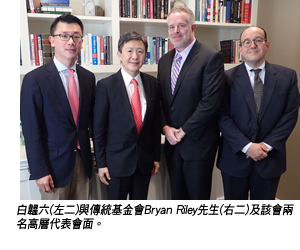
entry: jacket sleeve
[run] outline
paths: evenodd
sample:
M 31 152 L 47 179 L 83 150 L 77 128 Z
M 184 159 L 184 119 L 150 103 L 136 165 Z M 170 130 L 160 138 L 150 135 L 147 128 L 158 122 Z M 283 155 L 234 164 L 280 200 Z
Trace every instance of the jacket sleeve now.
M 208 62 L 203 73 L 202 88 L 202 97 L 197 106 L 193 114 L 189 118 L 182 126 L 183 131 L 188 135 L 192 137 L 196 140 L 200 137 L 202 133 L 209 124 L 211 120 L 216 118 L 216 115 L 220 106 L 221 100 L 223 96 L 224 88 L 224 66 L 222 56 L 220 53 L 215 53 Z
M 105 85 L 104 84 L 101 80 L 97 83 L 96 94 L 94 112 L 94 127 L 93 125 L 94 134 L 93 132 L 94 138 L 94 142 L 96 162 L 98 168 L 102 168 L 107 167 L 105 149 L 106 149 L 107 139 L 107 133 L 109 108 L 109 104 L 108 97 Z
M 30 179 L 38 179 L 50 174 L 50 171 L 48 167 L 48 163 L 46 159 L 45 146 L 42 139 L 44 122 L 43 117 L 43 99 L 41 91 L 38 83 L 32 75 L 28 74 L 24 77 L 21 89 L 20 112 L 21 116 L 22 126 L 25 142 L 26 151 L 31 177 L 30 175 Z

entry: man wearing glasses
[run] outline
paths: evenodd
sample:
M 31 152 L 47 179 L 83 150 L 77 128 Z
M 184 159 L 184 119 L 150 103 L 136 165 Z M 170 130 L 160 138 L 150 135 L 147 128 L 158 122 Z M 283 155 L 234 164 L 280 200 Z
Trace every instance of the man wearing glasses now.
M 250 191 L 250 200 L 271 200 L 275 198 L 281 174 L 286 171 L 286 149 L 285 144 L 297 121 L 299 104 L 299 91 L 297 85 L 297 76 L 295 71 L 285 67 L 271 64 L 264 60 L 269 47 L 266 31 L 258 27 L 249 27 L 241 33 L 239 50 L 244 62 L 240 65 L 226 72 L 226 87 L 219 124 L 222 135 L 218 158 L 218 166 L 222 174 L 225 199 L 238 200 L 247 200 Z
M 95 89 L 95 75 L 75 63 L 82 47 L 83 24 L 77 17 L 70 15 L 64 15 L 55 19 L 50 28 L 50 42 L 55 51 L 55 56 L 52 61 L 26 74 L 23 80 L 21 90 L 21 117 L 31 180 L 36 180 L 37 185 L 41 192 L 42 199 L 90 199 L 90 180 L 93 168 L 90 141 L 91 126 L 93 121 L 93 112 Z

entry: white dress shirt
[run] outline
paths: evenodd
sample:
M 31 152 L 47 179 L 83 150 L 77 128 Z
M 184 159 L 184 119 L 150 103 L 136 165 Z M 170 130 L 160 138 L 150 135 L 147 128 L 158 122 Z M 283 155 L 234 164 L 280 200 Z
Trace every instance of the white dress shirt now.
M 54 57 L 53 61 L 58 71 L 62 81 L 64 89 L 65 89 L 67 97 L 68 97 L 68 91 L 69 75 L 67 71 L 68 67 L 61 63 Z M 79 83 L 79 82 L 76 70 L 76 63 L 69 69 L 73 69 L 74 71 L 74 76 L 76 83 L 78 92 L 78 96 L 80 96 Z
M 254 69 L 251 67 L 245 62 L 245 66 L 248 73 L 248 74 L 252 88 L 253 90 L 254 86 L 254 82 L 255 72 L 250 70 Z M 263 84 L 264 84 L 265 76 L 265 60 L 262 65 L 257 68 L 257 69 L 261 69 L 261 70 L 259 74 L 259 78 L 260 77 Z M 252 142 L 249 142 L 241 151 L 244 153 L 246 153 L 251 145 L 252 145 Z M 263 143 L 269 148 L 270 152 L 273 148 L 273 147 L 264 142 Z
M 142 112 L 142 120 L 144 120 L 144 117 L 146 112 L 147 104 L 145 96 L 145 94 L 141 77 L 139 72 L 139 74 L 134 78 L 138 83 L 139 95 L 140 96 Z M 123 68 L 121 68 L 121 72 L 125 85 L 130 103 L 131 103 L 132 93 L 133 95 L 134 89 L 134 84 L 130 82 L 133 78 L 133 77 L 126 72 Z

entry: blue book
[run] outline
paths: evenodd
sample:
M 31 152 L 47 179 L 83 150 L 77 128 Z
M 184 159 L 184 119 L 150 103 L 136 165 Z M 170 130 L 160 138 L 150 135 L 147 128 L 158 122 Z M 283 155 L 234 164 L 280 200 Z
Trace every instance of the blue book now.
M 97 52 L 97 36 L 92 36 L 92 64 L 94 65 L 98 65 Z
M 149 42 L 148 46 L 150 46 L 150 64 L 153 64 L 154 60 L 153 62 L 153 37 L 149 37 Z
M 65 5 L 69 5 L 70 3 L 70 1 L 68 0 L 40 0 L 41 5 L 63 5 L 61 4 Z
M 226 5 L 226 23 L 230 23 L 231 15 L 231 1 L 227 0 Z

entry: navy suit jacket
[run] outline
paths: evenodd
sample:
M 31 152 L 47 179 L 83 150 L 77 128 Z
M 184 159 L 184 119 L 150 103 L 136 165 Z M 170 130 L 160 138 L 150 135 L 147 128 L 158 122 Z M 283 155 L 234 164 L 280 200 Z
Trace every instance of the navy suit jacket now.
M 150 174 L 154 166 L 154 161 L 160 161 L 160 156 L 161 139 L 159 101 L 157 80 L 153 77 L 144 73 L 140 73 L 145 93 L 147 105 L 147 109 L 145 114 L 142 128 L 139 134 L 138 134 L 135 122 L 127 92 L 121 72 L 121 69 L 117 73 L 97 82 L 95 107 L 94 110 L 94 139 L 96 160 L 98 168 L 108 167 L 111 176 L 120 177 L 132 176 L 138 165 L 144 174 Z
M 256 119 L 255 104 L 253 92 L 245 65 L 242 64 L 230 70 L 226 71 L 226 93 L 224 99 L 223 110 L 219 120 L 219 124 L 222 135 L 218 159 L 218 166 L 220 170 L 234 177 L 247 177 L 255 166 L 261 178 L 274 178 L 280 176 L 286 169 L 286 148 L 285 144 L 297 121 L 299 104 L 299 93 L 297 85 L 297 76 L 295 70 L 265 62 L 265 69 L 264 92 L 258 120 Z M 268 153 L 268 157 L 260 161 L 254 161 L 250 158 L 246 158 L 245 154 L 240 150 L 250 142 L 264 142 L 273 147 L 272 151 Z
M 162 128 L 166 125 L 177 128 L 181 127 L 186 134 L 185 138 L 177 145 L 180 149 L 180 153 L 185 160 L 191 160 L 195 161 L 211 159 L 215 157 L 219 139 L 219 132 L 217 124 L 217 113 L 223 96 L 224 88 L 224 66 L 222 56 L 219 52 L 197 41 L 196 41 L 184 63 L 179 74 L 173 96 L 171 92 L 171 69 L 173 60 L 175 53 L 175 49 L 166 54 L 159 60 L 158 71 L 158 78 L 161 89 L 162 97 Z M 166 139 L 165 148 L 166 157 L 172 152 L 172 147 Z
M 57 69 L 53 61 L 50 62 L 26 74 L 23 80 L 21 90 L 21 99 L 20 106 L 22 126 L 25 140 L 26 151 L 30 172 L 30 180 L 38 179 L 47 175 L 51 174 L 54 181 L 55 187 L 64 187 L 69 183 L 73 175 L 76 157 L 77 141 L 79 140 L 83 162 L 87 176 L 90 178 L 92 173 L 92 159 L 90 143 L 90 135 L 92 122 L 95 90 L 95 75 L 78 65 L 76 67 L 79 82 L 80 94 L 80 104 L 77 128 L 74 120 L 67 96 Z

